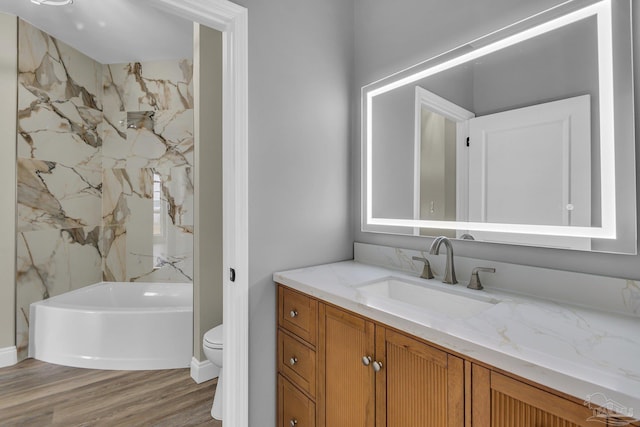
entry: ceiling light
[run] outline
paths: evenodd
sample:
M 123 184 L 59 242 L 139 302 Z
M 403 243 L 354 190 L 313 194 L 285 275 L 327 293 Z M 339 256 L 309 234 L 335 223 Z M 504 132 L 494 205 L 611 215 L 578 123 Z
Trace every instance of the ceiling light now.
M 60 6 L 68 5 L 73 3 L 73 0 L 31 0 L 32 3 L 39 5 L 43 5 Z

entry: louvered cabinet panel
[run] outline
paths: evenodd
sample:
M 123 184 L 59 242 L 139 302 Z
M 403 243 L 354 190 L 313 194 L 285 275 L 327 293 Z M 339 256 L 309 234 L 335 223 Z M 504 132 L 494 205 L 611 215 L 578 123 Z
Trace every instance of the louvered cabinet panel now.
M 464 422 L 464 365 L 463 360 L 427 345 L 419 341 L 393 331 L 381 328 L 376 337 L 377 341 L 384 340 L 384 358 L 377 352 L 377 360 L 382 360 L 384 368 L 381 372 L 385 374 L 385 385 L 378 374 L 376 379 L 378 387 L 386 388 L 377 393 L 381 397 L 386 389 L 385 421 L 378 416 L 378 423 L 390 427 L 418 426 L 435 427 L 462 426 Z M 382 408 L 378 401 L 378 411 Z
M 511 427 L 516 426 L 539 427 L 600 427 L 605 425 L 602 421 L 592 420 L 593 410 L 582 404 L 564 398 L 542 389 L 483 367 L 474 366 L 472 382 L 473 386 L 473 417 L 472 426 L 477 427 Z
M 527 426 L 564 427 L 577 427 L 580 425 L 566 420 L 560 417 L 528 404 L 505 394 L 492 390 L 491 400 L 492 402 L 492 426 L 497 427 Z
M 519 425 L 537 427 L 582 427 L 602 425 L 601 422 L 590 420 L 594 412 L 584 405 L 573 402 L 545 391 L 495 372 L 491 372 L 491 426 L 496 427 L 507 427 Z
M 320 413 L 318 426 L 338 426 L 375 427 L 375 403 L 374 372 L 370 365 L 366 367 L 362 361 L 363 356 L 374 356 L 374 324 L 359 317 L 338 309 L 320 304 L 320 334 L 321 338 L 319 343 L 322 372 L 319 376 L 319 386 L 318 409 Z

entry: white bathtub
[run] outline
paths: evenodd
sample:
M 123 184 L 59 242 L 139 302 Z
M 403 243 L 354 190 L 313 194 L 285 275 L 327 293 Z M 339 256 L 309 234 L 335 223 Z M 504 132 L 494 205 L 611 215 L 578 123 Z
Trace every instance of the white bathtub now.
M 191 283 L 128 283 L 102 282 L 31 304 L 30 309 L 29 356 L 42 361 L 68 366 L 99 369 L 136 370 L 185 368 L 189 367 L 192 353 L 193 307 L 193 291 Z

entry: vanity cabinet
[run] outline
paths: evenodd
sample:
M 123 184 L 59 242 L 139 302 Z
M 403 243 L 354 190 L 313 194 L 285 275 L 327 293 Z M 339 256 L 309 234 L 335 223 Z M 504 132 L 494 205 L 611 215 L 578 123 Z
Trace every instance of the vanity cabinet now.
M 525 426 L 548 427 L 596 427 L 605 425 L 602 418 L 593 420 L 594 411 L 582 401 L 543 386 L 519 379 L 504 371 L 457 356 L 419 339 L 362 316 L 317 300 L 307 295 L 278 285 L 278 427 L 335 427 L 343 426 L 366 427 L 402 427 L 406 426 L 445 427 L 502 427 Z M 607 425 L 623 425 L 612 420 Z
M 278 427 L 333 426 L 352 426 L 373 427 L 410 425 L 435 427 L 462 426 L 464 421 L 464 360 L 415 339 L 355 314 L 321 302 L 283 286 L 278 286 Z

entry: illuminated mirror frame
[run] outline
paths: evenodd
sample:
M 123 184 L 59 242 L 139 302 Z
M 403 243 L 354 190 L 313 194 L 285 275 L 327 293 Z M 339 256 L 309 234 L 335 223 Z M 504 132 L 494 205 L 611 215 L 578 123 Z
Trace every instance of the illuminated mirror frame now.
M 363 215 L 362 230 L 388 232 L 389 227 L 408 227 L 483 231 L 609 239 L 616 239 L 616 193 L 614 103 L 612 0 L 603 0 L 599 2 L 568 13 L 506 37 L 469 51 L 472 44 L 481 44 L 482 38 L 362 88 L 363 183 L 362 200 Z M 489 54 L 590 17 L 596 17 L 597 25 L 599 89 L 600 150 L 601 184 L 601 227 L 559 226 L 496 223 L 378 218 L 373 218 L 372 181 L 373 99 L 377 96 Z M 553 8 L 532 17 L 539 17 L 557 9 Z M 503 29 L 507 30 L 528 20 L 528 19 Z M 424 69 L 419 69 L 431 62 L 436 63 Z M 501 30 L 486 37 L 491 37 L 503 32 Z M 461 55 L 451 55 L 463 50 Z

